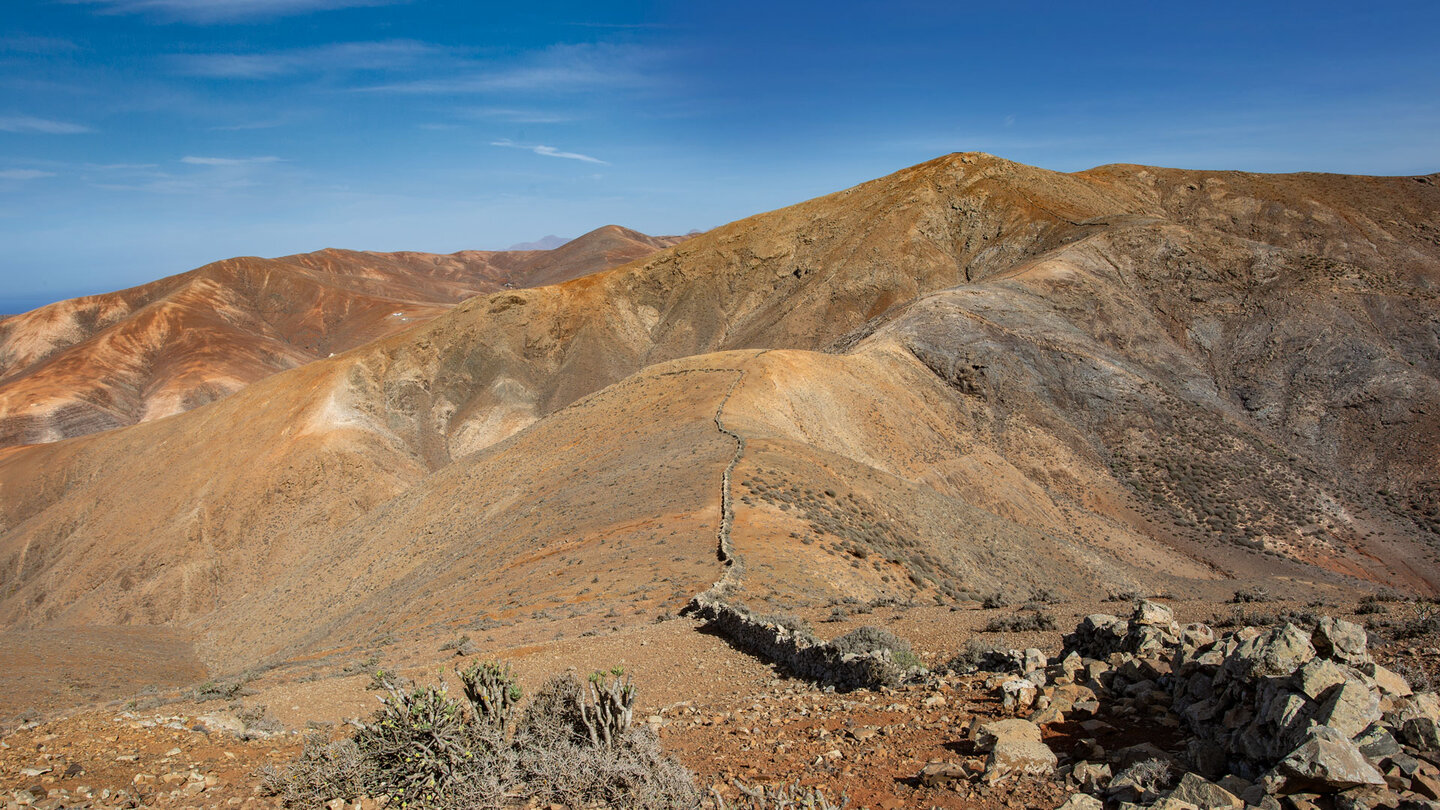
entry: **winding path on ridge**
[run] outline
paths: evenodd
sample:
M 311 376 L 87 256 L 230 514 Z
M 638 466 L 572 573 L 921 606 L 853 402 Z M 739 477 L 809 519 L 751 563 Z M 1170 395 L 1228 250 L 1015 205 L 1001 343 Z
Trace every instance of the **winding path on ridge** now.
M 721 487 L 720 518 L 716 536 L 718 560 L 724 565 L 724 573 L 712 586 L 691 600 L 692 605 L 705 600 L 720 600 L 730 591 L 737 587 L 744 572 L 744 560 L 736 553 L 731 535 L 735 516 L 732 480 L 734 471 L 743 457 L 747 439 L 724 423 L 724 409 L 737 389 L 745 380 L 749 370 L 742 368 L 706 367 L 663 373 L 668 376 L 698 373 L 728 373 L 736 375 L 718 402 L 713 418 L 716 430 L 734 441 L 735 449 L 722 474 Z M 766 349 L 758 351 L 747 360 L 754 360 L 771 350 Z

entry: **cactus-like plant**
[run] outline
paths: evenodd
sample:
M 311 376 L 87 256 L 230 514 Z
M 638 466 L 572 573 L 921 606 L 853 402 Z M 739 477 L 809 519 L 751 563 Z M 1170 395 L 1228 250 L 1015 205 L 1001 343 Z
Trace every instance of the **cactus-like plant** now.
M 472 707 L 478 722 L 493 725 L 503 734 L 508 730 L 513 713 L 521 698 L 522 692 L 516 681 L 510 666 L 493 661 L 486 661 L 477 663 L 457 672 L 462 684 L 465 696 Z
M 592 745 L 610 747 L 631 727 L 636 690 L 632 679 L 626 676 L 622 668 L 616 666 L 607 673 L 597 671 L 590 676 L 587 687 L 580 700 L 581 717 Z

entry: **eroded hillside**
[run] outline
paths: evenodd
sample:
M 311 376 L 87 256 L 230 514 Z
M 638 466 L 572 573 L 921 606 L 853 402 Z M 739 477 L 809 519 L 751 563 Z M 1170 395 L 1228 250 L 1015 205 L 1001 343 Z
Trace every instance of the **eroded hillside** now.
M 1077 593 L 1141 585 L 1186 587 L 1242 574 L 1321 580 L 1350 576 L 1434 591 L 1439 370 L 1440 194 L 1435 177 L 1266 176 L 1114 166 L 1065 175 L 966 153 L 946 157 L 834 195 L 728 225 L 622 267 L 553 286 L 497 292 L 347 354 L 310 363 L 176 418 L 0 454 L 0 566 L 7 626 L 165 622 L 199 632 L 204 660 L 223 668 L 435 627 L 465 615 L 519 622 L 541 610 L 674 610 L 721 575 L 715 552 L 725 492 L 733 498 L 733 547 L 745 560 L 738 596 L 784 607 L 855 594 L 959 601 L 987 592 L 1045 587 Z
M 503 289 L 554 283 L 623 264 L 680 241 L 673 237 L 653 237 L 608 225 L 554 250 L 512 251 L 468 251 L 447 255 L 328 250 L 276 259 L 244 258 L 226 260 L 130 290 L 63 301 L 0 321 L 0 446 L 55 441 L 183 412 L 225 396 L 271 374 L 356 347 L 433 318 L 466 298 Z

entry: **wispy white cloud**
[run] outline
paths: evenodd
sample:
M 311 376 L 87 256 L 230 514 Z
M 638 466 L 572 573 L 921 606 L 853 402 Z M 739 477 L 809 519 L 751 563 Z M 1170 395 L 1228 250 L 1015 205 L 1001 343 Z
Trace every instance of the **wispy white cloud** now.
M 236 124 L 215 126 L 208 128 L 212 131 L 250 131 L 274 128 L 284 126 L 286 122 L 282 120 L 262 120 L 258 121 L 241 122 Z
M 344 8 L 384 6 L 402 3 L 407 0 L 61 0 L 66 3 L 96 5 L 102 13 L 119 14 L 150 14 L 166 19 L 198 24 L 209 24 L 297 15 Z
M 477 119 L 500 120 L 517 123 L 567 123 L 577 119 L 572 114 L 534 109 L 498 107 L 479 107 L 457 110 L 456 115 L 467 118 Z
M 573 152 L 561 151 L 554 147 L 543 145 L 526 145 L 513 142 L 506 139 L 491 142 L 491 146 L 521 149 L 530 151 L 538 155 L 575 160 L 602 165 L 610 165 L 608 162 L 588 155 Z
M 153 170 L 158 168 L 158 164 L 131 164 L 127 163 L 105 164 L 91 164 L 84 164 L 84 168 L 97 171 L 115 171 L 119 172 L 132 171 L 140 171 Z
M 0 180 L 7 180 L 22 181 L 56 176 L 54 172 L 29 169 L 10 169 L 6 170 L 0 170 Z
M 273 156 L 264 156 L 245 158 L 236 158 L 193 156 L 181 157 L 180 162 L 193 165 L 212 166 L 243 166 L 282 162 L 281 158 Z
M 522 56 L 512 63 L 475 64 L 442 76 L 380 85 L 363 89 L 368 91 L 422 94 L 455 94 L 509 92 L 576 92 L 607 88 L 643 87 L 655 83 L 655 66 L 662 54 L 641 46 L 602 44 L 558 45 Z
M 270 79 L 303 73 L 375 71 L 411 67 L 428 58 L 443 54 L 444 49 L 426 43 L 407 40 L 338 43 L 314 47 L 255 53 L 201 53 L 172 55 L 171 59 L 180 73 L 191 76 L 234 79 Z
M 12 36 L 0 38 L 0 52 L 41 54 L 70 52 L 78 50 L 79 46 L 75 43 L 65 39 L 37 36 Z
M 0 116 L 0 131 L 16 133 L 67 134 L 78 134 L 92 132 L 92 128 L 72 123 L 28 116 Z

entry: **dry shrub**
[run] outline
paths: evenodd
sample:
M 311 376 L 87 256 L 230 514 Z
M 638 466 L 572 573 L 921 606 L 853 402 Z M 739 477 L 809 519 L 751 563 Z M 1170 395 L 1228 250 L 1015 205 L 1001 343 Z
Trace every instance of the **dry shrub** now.
M 867 625 L 856 629 L 829 642 L 828 646 L 841 655 L 870 653 L 888 651 L 893 661 L 902 668 L 908 669 L 921 666 L 921 661 L 914 653 L 908 642 L 883 628 Z
M 1039 611 L 1032 611 L 999 616 L 992 619 L 983 627 L 983 632 L 1034 632 L 1050 630 L 1054 630 L 1057 626 L 1054 618 L 1051 614 Z
M 402 687 L 388 680 L 380 711 L 351 739 L 329 742 L 317 736 L 308 740 L 300 757 L 284 769 L 269 769 L 263 776 L 263 786 L 290 805 L 318 806 L 332 800 L 387 795 L 391 806 L 493 810 L 518 803 L 556 803 L 574 807 L 599 805 L 632 810 L 695 810 L 701 801 L 690 774 L 677 761 L 664 755 L 653 731 L 628 725 L 635 687 L 628 680 L 593 678 L 588 687 L 569 673 L 551 679 L 538 691 L 517 724 L 509 722 L 519 694 L 507 667 L 492 663 L 474 666 L 461 673 L 468 700 L 464 704 L 449 697 L 444 686 Z

